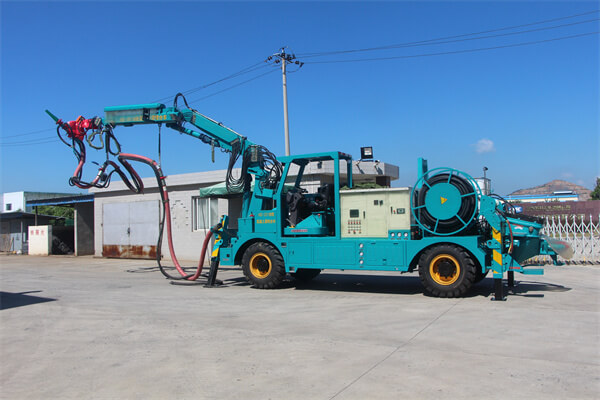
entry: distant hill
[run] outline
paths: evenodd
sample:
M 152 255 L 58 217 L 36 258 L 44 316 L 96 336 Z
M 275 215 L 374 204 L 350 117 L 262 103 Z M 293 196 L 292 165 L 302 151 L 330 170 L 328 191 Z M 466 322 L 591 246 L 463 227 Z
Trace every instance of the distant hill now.
M 591 190 L 579 185 L 563 180 L 554 180 L 542 185 L 527 189 L 520 189 L 510 194 L 510 196 L 517 195 L 550 195 L 557 191 L 572 191 L 578 194 L 580 201 L 586 201 L 590 199 Z

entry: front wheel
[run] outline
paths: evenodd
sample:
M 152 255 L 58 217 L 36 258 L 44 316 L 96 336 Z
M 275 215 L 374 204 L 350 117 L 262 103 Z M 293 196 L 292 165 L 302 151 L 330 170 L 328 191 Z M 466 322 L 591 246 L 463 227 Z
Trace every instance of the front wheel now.
M 262 289 L 270 289 L 275 288 L 281 284 L 285 275 L 285 270 L 283 258 L 277 249 L 269 243 L 262 242 L 258 242 L 249 246 L 244 253 L 242 259 L 242 269 L 248 281 L 256 287 Z
M 472 286 L 476 276 L 476 270 L 475 265 L 470 255 L 463 248 L 449 244 L 440 244 L 427 249 L 421 256 L 419 260 L 419 273 L 421 281 L 426 291 L 430 294 L 437 297 L 458 297 L 464 295 Z

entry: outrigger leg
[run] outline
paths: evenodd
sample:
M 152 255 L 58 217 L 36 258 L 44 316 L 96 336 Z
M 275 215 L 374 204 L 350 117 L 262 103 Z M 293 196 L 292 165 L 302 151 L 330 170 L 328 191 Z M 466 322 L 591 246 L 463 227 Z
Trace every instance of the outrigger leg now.
M 494 301 L 506 301 L 506 297 L 504 296 L 503 289 L 503 281 L 502 277 L 498 278 L 494 278 L 494 297 L 491 299 Z
M 228 216 L 222 216 L 220 223 L 215 226 L 211 228 L 211 230 L 215 236 L 215 241 L 212 252 L 211 257 L 211 261 L 209 274 L 207 280 L 207 282 L 204 287 L 210 288 L 222 286 L 223 282 L 216 279 L 217 274 L 220 262 L 220 247 L 224 242 L 223 238 L 227 235 Z
M 508 271 L 508 286 L 509 288 L 513 288 L 515 285 L 514 275 L 514 271 Z

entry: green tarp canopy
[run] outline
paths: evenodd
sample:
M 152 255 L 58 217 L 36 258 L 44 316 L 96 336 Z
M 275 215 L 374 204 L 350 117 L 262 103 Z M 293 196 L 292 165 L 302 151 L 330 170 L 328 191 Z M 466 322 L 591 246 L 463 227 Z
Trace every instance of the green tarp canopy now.
M 241 195 L 243 191 L 242 189 L 236 190 L 229 192 L 227 189 L 225 181 L 217 184 L 199 189 L 199 197 L 231 197 Z M 284 193 L 294 187 L 293 185 L 285 185 L 284 189 Z
M 227 189 L 225 181 L 217 184 L 199 189 L 199 197 L 226 197 L 238 195 L 242 195 L 242 189 L 236 190 L 229 192 Z

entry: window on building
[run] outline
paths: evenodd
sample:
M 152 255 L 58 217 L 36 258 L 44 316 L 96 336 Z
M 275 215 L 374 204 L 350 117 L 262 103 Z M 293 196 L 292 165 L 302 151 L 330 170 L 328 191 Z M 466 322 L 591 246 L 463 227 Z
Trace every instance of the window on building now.
M 5 211 L 11 211 L 12 209 L 12 203 L 9 203 L 5 204 Z
M 213 198 L 205 198 L 195 197 L 193 200 L 193 223 L 192 225 L 193 231 L 207 230 L 218 223 L 219 218 L 218 209 L 218 200 Z

